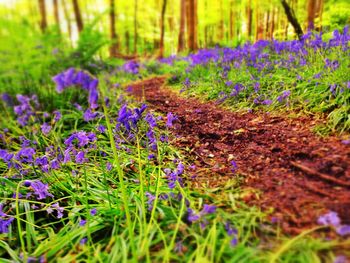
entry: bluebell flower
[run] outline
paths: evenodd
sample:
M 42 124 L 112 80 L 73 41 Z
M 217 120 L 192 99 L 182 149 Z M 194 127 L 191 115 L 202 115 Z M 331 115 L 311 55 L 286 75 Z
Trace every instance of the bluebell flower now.
M 97 214 L 97 210 L 98 209 L 94 208 L 90 210 L 90 214 L 91 216 L 95 216 Z
M 14 219 L 15 218 L 10 218 L 6 219 L 0 218 L 0 234 L 4 233 L 8 233 L 9 231 L 9 229 L 8 229 L 13 221 Z
M 32 181 L 25 181 L 25 185 L 30 186 L 30 187 L 33 191 L 35 196 L 36 195 L 37 196 L 37 200 L 41 200 L 46 198 L 49 197 L 53 197 L 53 195 L 47 191 L 49 190 L 48 184 L 44 184 L 39 180 L 34 180 Z
M 49 124 L 45 123 L 44 122 L 41 126 L 41 130 L 44 135 L 48 135 L 50 132 L 52 128 Z
M 167 120 L 166 125 L 169 129 L 170 128 L 173 126 L 173 122 L 178 119 L 176 118 L 178 117 L 174 116 L 170 111 L 167 115 Z

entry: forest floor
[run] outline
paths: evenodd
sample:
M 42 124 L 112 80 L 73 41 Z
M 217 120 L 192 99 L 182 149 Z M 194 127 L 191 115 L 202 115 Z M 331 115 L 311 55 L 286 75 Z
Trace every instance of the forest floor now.
M 139 100 L 146 100 L 151 109 L 161 113 L 171 112 L 178 117 L 173 130 L 176 136 L 175 143 L 197 167 L 194 178 L 191 182 L 193 187 L 205 187 L 212 188 L 224 186 L 231 178 L 241 178 L 241 187 L 248 190 L 244 198 L 247 203 L 256 205 L 267 211 L 273 207 L 272 220 L 279 222 L 285 232 L 295 234 L 317 224 L 317 217 L 328 210 L 336 211 L 344 223 L 350 224 L 350 150 L 348 146 L 342 144 L 338 138 L 333 136 L 319 137 L 310 130 L 317 122 L 311 118 L 305 117 L 290 118 L 285 116 L 262 113 L 237 113 L 221 108 L 213 102 L 201 102 L 197 99 L 181 97 L 165 86 L 166 79 L 161 76 L 133 83 L 129 91 Z M 233 168 L 232 161 L 236 161 L 237 169 Z

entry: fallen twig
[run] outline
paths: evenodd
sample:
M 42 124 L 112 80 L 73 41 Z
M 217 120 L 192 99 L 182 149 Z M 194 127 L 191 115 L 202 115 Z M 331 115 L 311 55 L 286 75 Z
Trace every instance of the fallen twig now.
M 292 161 L 290 162 L 293 167 L 297 168 L 306 173 L 313 176 L 316 176 L 322 179 L 327 181 L 332 182 L 341 186 L 348 187 L 350 187 L 350 182 L 346 182 L 333 177 L 326 174 L 321 173 L 311 168 L 299 163 Z

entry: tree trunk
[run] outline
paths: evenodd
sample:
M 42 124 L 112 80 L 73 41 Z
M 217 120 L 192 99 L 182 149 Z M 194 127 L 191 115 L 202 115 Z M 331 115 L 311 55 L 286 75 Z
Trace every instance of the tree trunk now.
M 138 6 L 138 2 L 139 1 L 135 0 L 134 5 L 134 51 L 133 51 L 135 55 L 137 52 L 137 44 L 138 40 L 137 23 L 137 16 Z
M 198 48 L 197 41 L 197 2 L 196 0 L 188 0 L 187 9 L 187 21 L 188 31 L 187 29 L 188 37 L 188 48 L 192 51 L 194 51 Z
M 268 39 L 269 39 L 270 23 L 270 10 L 268 10 L 266 15 L 266 19 L 265 32 L 265 38 Z
M 116 29 L 115 24 L 116 20 L 115 15 L 115 0 L 110 0 L 110 10 L 109 14 L 110 18 L 110 31 L 111 45 L 109 50 L 110 52 L 110 57 L 116 57 L 117 53 L 118 53 L 119 45 L 118 37 L 116 33 Z
M 273 39 L 273 37 L 275 26 L 275 7 L 273 7 L 271 21 L 270 33 L 269 34 L 270 39 Z
M 252 34 L 252 15 L 251 0 L 248 0 L 247 9 L 247 26 L 248 38 L 250 38 Z
M 224 38 L 224 17 L 223 4 L 222 0 L 219 1 L 220 18 L 218 32 L 218 37 L 219 41 L 222 41 Z
M 316 26 L 316 30 L 321 31 L 322 29 L 322 22 L 323 6 L 323 0 L 317 0 L 316 9 L 316 13 L 315 15 L 318 19 L 318 25 Z
M 58 0 L 53 0 L 53 6 L 54 12 L 55 22 L 57 26 L 58 31 L 61 32 L 60 24 L 59 9 L 58 4 Z
M 295 15 L 294 11 L 289 5 L 286 1 L 287 0 L 281 0 L 281 2 L 288 20 L 292 25 L 300 41 L 303 35 L 303 32 L 301 27 Z
M 160 40 L 160 44 L 159 57 L 162 58 L 164 54 L 164 37 L 165 25 L 164 21 L 167 2 L 167 0 L 163 0 L 162 8 L 161 13 L 160 30 L 161 28 Z
M 75 15 L 78 31 L 80 33 L 83 29 L 84 27 L 82 18 L 79 6 L 78 0 L 73 0 L 74 15 Z
M 316 0 L 308 0 L 307 13 L 307 28 L 308 30 L 312 30 L 314 29 L 314 25 L 315 15 L 317 11 L 316 8 Z
M 40 23 L 40 27 L 42 32 L 45 32 L 47 28 L 47 20 L 46 9 L 45 0 L 39 0 L 39 6 L 41 18 Z
M 229 28 L 229 37 L 230 41 L 233 41 L 235 29 L 235 24 L 233 10 L 233 0 L 230 0 L 229 6 L 230 4 L 229 11 L 229 21 L 230 19 L 229 23 L 230 25 Z

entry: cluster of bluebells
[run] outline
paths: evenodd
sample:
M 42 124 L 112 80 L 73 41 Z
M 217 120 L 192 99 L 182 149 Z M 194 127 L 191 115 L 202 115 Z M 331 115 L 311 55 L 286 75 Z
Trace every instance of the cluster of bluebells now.
M 133 60 L 131 60 L 127 62 L 122 66 L 122 70 L 127 73 L 131 74 L 136 75 L 139 73 L 140 64 Z
M 327 41 L 323 39 L 322 33 L 309 32 L 303 36 L 301 40 L 284 41 L 272 40 L 261 40 L 253 44 L 249 43 L 233 48 L 224 48 L 218 47 L 211 49 L 203 49 L 194 54 L 181 58 L 177 58 L 188 62 L 188 67 L 185 73 L 180 74 L 183 80 L 181 92 L 195 86 L 190 80 L 191 73 L 196 67 L 200 67 L 209 69 L 216 68 L 217 77 L 213 84 L 218 86 L 217 103 L 222 103 L 230 98 L 236 100 L 240 98 L 246 98 L 253 106 L 270 105 L 275 102 L 289 106 L 289 99 L 292 92 L 292 87 L 299 81 L 304 80 L 304 72 L 312 72 L 313 77 L 307 79 L 308 82 L 316 87 L 321 84 L 329 88 L 326 94 L 329 92 L 335 97 L 345 91 L 350 84 L 346 82 L 341 84 L 329 83 L 329 79 L 333 78 L 333 72 L 347 67 L 343 57 L 350 56 L 350 47 L 349 49 L 350 37 L 349 28 L 347 25 L 341 32 L 336 29 L 333 33 L 333 37 Z M 272 75 L 278 70 L 285 70 L 290 77 L 291 83 L 281 83 L 281 85 L 275 85 L 276 81 Z M 236 74 L 246 71 L 244 75 L 249 77 L 244 84 L 240 83 L 233 83 L 230 77 L 229 73 L 237 70 Z M 282 93 L 274 100 L 264 89 L 260 89 L 261 84 L 260 80 L 264 86 L 270 82 L 274 89 Z M 314 61 L 316 59 L 323 63 L 323 68 L 318 67 L 319 63 Z M 314 53 L 323 54 L 315 58 Z
M 77 86 L 83 88 L 81 89 L 87 90 L 89 94 L 88 98 L 88 102 L 90 107 L 90 109 L 94 109 L 98 108 L 98 97 L 99 99 L 98 90 L 98 86 L 99 82 L 98 79 L 91 77 L 91 75 L 81 70 L 79 71 L 73 68 L 69 68 L 69 69 L 54 76 L 52 79 L 55 83 L 57 92 L 59 93 L 63 92 L 67 88 L 73 86 Z
M 328 213 L 323 215 L 318 218 L 317 223 L 321 225 L 334 227 L 335 230 L 337 234 L 338 234 L 341 236 L 345 236 L 350 235 L 350 225 L 347 225 L 341 224 L 341 220 L 336 212 L 332 211 L 331 211 Z
M 200 227 L 203 229 L 207 226 L 209 222 L 208 221 L 205 217 L 207 215 L 211 214 L 215 214 L 216 210 L 216 206 L 212 205 L 204 204 L 203 208 L 202 209 L 199 213 L 197 213 L 192 209 L 188 207 L 187 210 L 187 221 L 191 223 L 198 222 L 200 223 Z
M 64 142 L 66 149 L 64 150 L 63 163 L 67 163 L 71 161 L 73 161 L 73 157 L 74 157 L 74 161 L 78 164 L 82 164 L 88 161 L 87 156 L 87 152 L 92 149 L 95 149 L 96 147 L 95 143 L 97 139 L 96 134 L 92 132 L 79 131 L 70 135 Z
M 36 110 L 39 106 L 39 104 L 38 99 L 36 95 L 31 96 L 31 97 L 23 95 L 18 94 L 16 97 L 19 103 L 19 105 L 15 105 L 14 107 L 14 111 L 17 116 L 17 120 L 20 125 L 22 126 L 26 126 L 29 122 L 31 117 L 35 119 L 32 120 L 35 121 L 36 114 Z
M 4 233 L 8 233 L 9 232 L 9 228 L 14 219 L 15 218 L 11 217 L 6 213 L 3 210 L 4 205 L 1 202 L 0 205 L 0 234 Z
M 181 162 L 176 166 L 178 167 L 174 170 L 173 171 L 169 168 L 164 169 L 164 171 L 167 177 L 168 182 L 168 186 L 170 189 L 174 189 L 176 186 L 176 182 L 178 182 L 182 188 L 183 184 L 183 180 L 182 176 L 184 172 L 184 166 Z
M 238 243 L 238 230 L 229 223 L 231 222 L 226 222 L 225 227 L 225 229 L 228 235 L 229 236 L 231 237 L 231 241 L 230 242 L 231 246 L 235 247 Z

